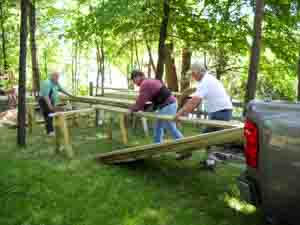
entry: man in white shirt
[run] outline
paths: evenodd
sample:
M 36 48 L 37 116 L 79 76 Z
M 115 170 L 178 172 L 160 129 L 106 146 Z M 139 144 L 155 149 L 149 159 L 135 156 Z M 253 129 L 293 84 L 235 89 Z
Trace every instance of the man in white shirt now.
M 232 116 L 232 104 L 229 96 L 226 92 L 223 84 L 212 75 L 208 73 L 206 69 L 199 63 L 195 63 L 191 65 L 191 70 L 190 72 L 193 79 L 198 82 L 198 85 L 196 91 L 191 99 L 180 109 L 176 115 L 176 119 L 177 118 L 185 114 L 193 112 L 196 107 L 204 100 L 205 100 L 207 110 L 209 119 L 216 120 L 222 120 L 227 121 L 231 120 Z
M 176 117 L 177 118 L 186 114 L 193 112 L 196 107 L 202 102 L 205 101 L 208 114 L 208 118 L 214 120 L 220 120 L 227 121 L 231 120 L 232 116 L 232 104 L 229 96 L 226 92 L 224 87 L 222 83 L 207 71 L 206 68 L 199 63 L 195 63 L 191 65 L 190 73 L 193 79 L 198 82 L 196 91 L 191 99 L 177 112 Z M 206 128 L 204 132 L 206 133 L 218 130 L 218 128 Z M 182 158 L 184 158 L 191 155 L 182 155 Z

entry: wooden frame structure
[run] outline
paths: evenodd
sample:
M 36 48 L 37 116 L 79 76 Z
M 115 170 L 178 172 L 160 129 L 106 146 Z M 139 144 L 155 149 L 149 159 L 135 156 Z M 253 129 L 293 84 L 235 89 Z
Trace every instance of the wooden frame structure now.
M 72 102 L 89 103 L 93 108 L 54 113 L 51 115 L 54 119 L 54 124 L 56 136 L 56 152 L 64 152 L 68 158 L 72 158 L 75 155 L 72 148 L 70 134 L 67 123 L 67 119 L 78 115 L 82 113 L 96 112 L 96 117 L 100 110 L 108 113 L 108 122 L 105 130 L 107 134 L 108 139 L 112 140 L 113 133 L 112 124 L 112 113 L 118 114 L 120 128 L 123 144 L 128 145 L 128 130 L 126 120 L 126 116 L 133 114 L 133 115 L 141 118 L 145 127 L 147 119 L 170 121 L 175 121 L 175 117 L 168 115 L 159 115 L 155 113 L 141 112 L 132 113 L 127 109 L 136 102 L 133 99 L 115 98 L 117 96 L 105 97 L 64 97 L 63 100 L 67 100 Z M 241 141 L 242 137 L 242 123 L 200 119 L 191 119 L 186 117 L 182 117 L 177 120 L 182 123 L 191 124 L 198 124 L 220 128 L 224 128 L 225 130 L 214 132 L 207 134 L 203 134 L 185 138 L 179 140 L 167 142 L 162 144 L 155 144 L 130 148 L 99 155 L 97 158 L 106 163 L 121 163 L 149 157 L 154 157 L 166 152 L 177 152 L 184 151 L 201 147 L 218 144 L 222 144 L 235 141 Z M 38 122 L 34 121 L 35 104 L 28 104 L 28 123 L 29 131 L 31 134 L 34 124 Z M 144 131 L 147 135 L 147 130 Z M 133 97 L 135 94 L 131 94 Z
M 128 130 L 126 122 L 126 116 L 130 114 L 130 110 L 122 108 L 104 105 L 97 105 L 92 108 L 63 112 L 55 113 L 51 115 L 54 119 L 54 124 L 56 136 L 56 148 L 57 152 L 64 151 L 69 158 L 72 158 L 74 155 L 70 138 L 70 135 L 67 124 L 67 118 L 76 115 L 83 113 L 97 112 L 99 110 L 103 110 L 107 112 L 119 114 L 119 121 L 123 144 L 128 145 Z M 237 129 L 242 127 L 240 123 L 234 123 L 230 122 L 209 120 L 197 119 L 191 119 L 184 117 L 182 117 L 178 120 L 183 123 L 194 124 L 200 124 L 208 126 L 231 129 Z M 175 120 L 174 116 L 162 115 L 158 115 L 154 113 L 138 112 L 132 114 L 135 116 L 141 117 L 143 118 L 156 119 L 168 121 L 173 121 Z M 184 142 L 179 141 L 175 141 L 174 144 L 181 143 L 186 143 L 187 140 L 190 145 L 202 141 L 204 144 L 209 142 L 203 142 L 202 135 L 198 135 L 193 138 L 183 138 Z M 106 128 L 107 136 L 109 140 L 112 140 L 112 119 L 111 114 L 108 114 L 108 124 Z M 225 143 L 230 140 L 231 134 L 227 136 L 227 131 L 220 134 L 224 138 L 223 142 Z M 209 136 L 205 135 L 204 137 L 213 137 L 210 139 L 214 140 L 212 132 Z M 234 135 L 234 140 L 242 137 L 240 136 Z M 217 135 L 215 140 L 215 141 L 219 140 L 221 143 L 221 139 L 217 139 Z

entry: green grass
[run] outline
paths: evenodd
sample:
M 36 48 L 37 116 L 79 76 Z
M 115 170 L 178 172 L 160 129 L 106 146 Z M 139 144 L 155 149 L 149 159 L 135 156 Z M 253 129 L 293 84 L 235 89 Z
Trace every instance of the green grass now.
M 164 225 L 257 225 L 262 223 L 259 213 L 253 208 L 241 202 L 238 198 L 238 192 L 234 181 L 240 173 L 239 167 L 220 165 L 215 173 L 199 169 L 198 163 L 203 154 L 199 153 L 195 154 L 192 159 L 177 163 L 171 156 L 166 156 L 159 159 L 149 160 L 121 166 L 108 166 L 92 160 L 87 159 L 89 155 L 125 147 L 119 142 L 115 141 L 111 143 L 102 138 L 101 128 L 72 129 L 72 140 L 77 156 L 74 160 L 67 160 L 62 156 L 54 154 L 54 140 L 46 137 L 41 129 L 35 129 L 33 135 L 28 138 L 28 146 L 25 150 L 17 149 L 15 143 L 15 130 L 8 130 L 1 127 L 0 148 L 0 200 L 1 204 L 0 217 L 0 224 L 7 225 Z M 140 131 L 131 132 L 130 139 L 131 144 L 151 143 L 151 140 L 138 135 Z M 191 134 L 198 129 L 185 129 L 185 134 Z M 119 135 L 116 130 L 114 137 L 116 141 Z

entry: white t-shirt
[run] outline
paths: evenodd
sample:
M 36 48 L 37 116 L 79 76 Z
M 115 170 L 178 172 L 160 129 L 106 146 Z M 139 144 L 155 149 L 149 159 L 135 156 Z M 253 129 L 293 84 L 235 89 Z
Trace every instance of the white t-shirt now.
M 197 88 L 195 94 L 194 92 L 194 96 L 197 96 L 201 98 L 205 101 L 208 113 L 210 113 L 226 109 L 232 109 L 232 104 L 230 98 L 226 92 L 224 87 L 222 83 L 217 79 L 215 77 L 208 73 L 206 73 L 203 77 L 201 81 L 198 82 Z

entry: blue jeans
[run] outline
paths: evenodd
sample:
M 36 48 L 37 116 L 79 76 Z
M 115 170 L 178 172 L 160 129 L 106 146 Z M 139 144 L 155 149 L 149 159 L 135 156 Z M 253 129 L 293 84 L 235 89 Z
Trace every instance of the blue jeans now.
M 211 120 L 215 120 L 230 121 L 232 118 L 232 110 L 230 109 L 223 109 L 225 110 L 221 110 L 216 112 L 210 113 L 208 114 L 208 118 Z M 209 127 L 205 129 L 204 132 L 205 133 L 221 130 L 223 129 L 221 128 Z
M 161 143 L 163 139 L 164 134 L 164 130 L 165 128 L 169 130 L 174 139 L 179 139 L 183 137 L 182 133 L 178 130 L 176 126 L 176 122 L 167 121 L 157 120 L 155 127 L 154 142 L 157 143 Z M 175 115 L 177 111 L 177 102 L 170 104 L 157 111 L 157 114 L 162 115 Z

